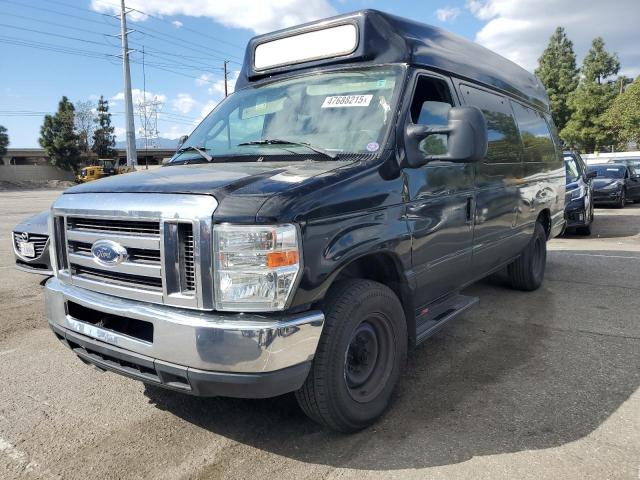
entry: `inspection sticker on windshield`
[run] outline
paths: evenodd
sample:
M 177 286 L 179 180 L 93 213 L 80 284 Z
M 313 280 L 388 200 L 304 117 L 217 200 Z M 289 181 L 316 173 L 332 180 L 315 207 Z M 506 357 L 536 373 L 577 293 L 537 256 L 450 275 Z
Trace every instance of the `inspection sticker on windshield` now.
M 354 107 L 365 107 L 369 105 L 372 99 L 373 95 L 369 94 L 367 95 L 352 95 L 334 96 L 330 96 L 326 97 L 323 104 L 321 108 L 331 108 Z

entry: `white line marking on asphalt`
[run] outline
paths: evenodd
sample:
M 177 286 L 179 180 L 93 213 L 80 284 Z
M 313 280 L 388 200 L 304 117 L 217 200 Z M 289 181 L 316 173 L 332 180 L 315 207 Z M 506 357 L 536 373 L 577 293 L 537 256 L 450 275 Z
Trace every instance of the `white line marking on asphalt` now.
M 0 351 L 0 356 L 12 353 L 18 350 L 16 349 L 9 349 L 11 350 Z
M 580 256 L 602 257 L 607 258 L 612 258 L 629 259 L 640 260 L 640 257 L 634 256 L 625 256 L 613 255 L 595 254 L 573 253 L 572 252 L 573 255 Z

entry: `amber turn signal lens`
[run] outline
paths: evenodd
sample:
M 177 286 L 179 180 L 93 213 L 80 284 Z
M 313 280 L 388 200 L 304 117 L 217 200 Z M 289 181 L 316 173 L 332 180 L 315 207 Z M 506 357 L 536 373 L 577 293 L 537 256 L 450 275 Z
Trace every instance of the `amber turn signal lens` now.
M 297 264 L 299 260 L 299 255 L 297 250 L 290 250 L 288 251 L 283 251 L 273 252 L 267 253 L 267 267 L 272 268 L 287 266 Z

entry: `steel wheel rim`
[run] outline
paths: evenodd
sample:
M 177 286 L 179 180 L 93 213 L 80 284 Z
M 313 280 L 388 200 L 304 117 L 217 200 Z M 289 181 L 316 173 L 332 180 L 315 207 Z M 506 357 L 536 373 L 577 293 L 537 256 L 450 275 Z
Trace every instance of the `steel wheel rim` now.
M 355 327 L 345 351 L 344 372 L 344 379 L 347 390 L 352 399 L 360 403 L 366 403 L 377 397 L 385 386 L 393 368 L 393 358 L 395 354 L 394 348 L 393 335 L 388 319 L 382 313 L 375 313 L 366 318 Z

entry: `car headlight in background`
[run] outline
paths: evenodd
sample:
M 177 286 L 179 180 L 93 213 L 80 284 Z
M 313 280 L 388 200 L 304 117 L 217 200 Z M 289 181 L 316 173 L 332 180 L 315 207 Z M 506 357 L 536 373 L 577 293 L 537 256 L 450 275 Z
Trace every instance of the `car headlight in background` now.
M 566 196 L 568 196 L 570 200 L 573 200 L 578 199 L 582 197 L 586 194 L 586 190 L 584 186 L 581 186 L 577 188 L 566 192 Z
M 620 184 L 617 182 L 613 182 L 601 188 L 604 190 L 612 190 L 616 189 L 620 187 Z
M 294 225 L 252 226 L 222 224 L 214 226 L 215 290 L 216 310 L 237 311 L 273 311 L 285 309 L 296 282 L 301 263 L 298 230 Z

